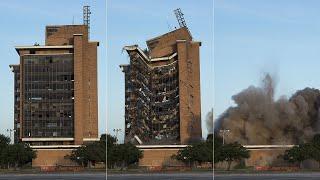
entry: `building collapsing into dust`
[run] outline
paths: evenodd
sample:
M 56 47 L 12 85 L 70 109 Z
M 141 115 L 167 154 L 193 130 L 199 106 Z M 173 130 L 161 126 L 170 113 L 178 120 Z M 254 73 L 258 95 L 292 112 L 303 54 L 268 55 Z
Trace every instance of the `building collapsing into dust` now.
M 277 99 L 273 96 L 276 89 L 276 84 L 272 75 L 267 73 L 263 77 L 260 86 L 251 86 L 232 96 L 235 105 L 229 107 L 215 122 L 215 131 L 217 135 L 220 131 L 220 135 L 224 138 L 226 143 L 238 142 L 250 150 L 250 157 L 246 161 L 246 166 L 254 166 L 258 168 L 264 167 L 268 167 L 285 166 L 283 167 L 295 166 L 308 167 L 308 160 L 299 164 L 293 164 L 283 159 L 285 151 L 297 145 L 307 143 L 312 141 L 313 137 L 320 132 L 320 90 L 308 87 L 297 91 L 289 97 L 281 96 Z
M 200 72 L 199 49 L 201 42 L 194 41 L 187 27 L 182 27 L 175 30 L 149 40 L 146 42 L 148 49 L 142 50 L 138 45 L 126 46 L 124 47 L 130 58 L 130 64 L 120 65 L 125 75 L 125 142 L 131 141 L 140 144 L 189 144 L 190 142 L 200 140 L 202 136 L 201 125 L 200 82 Z

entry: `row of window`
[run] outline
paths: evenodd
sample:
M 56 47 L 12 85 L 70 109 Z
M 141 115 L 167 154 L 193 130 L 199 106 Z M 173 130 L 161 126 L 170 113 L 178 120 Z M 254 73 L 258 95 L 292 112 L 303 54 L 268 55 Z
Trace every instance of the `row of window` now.
M 58 55 L 47 55 L 49 56 L 43 55 L 33 55 L 25 56 L 23 60 L 25 65 L 32 64 L 37 65 L 35 64 L 49 65 L 53 63 L 62 64 L 66 64 L 73 63 L 73 55 L 71 54 L 67 54 L 61 55 L 62 54 Z

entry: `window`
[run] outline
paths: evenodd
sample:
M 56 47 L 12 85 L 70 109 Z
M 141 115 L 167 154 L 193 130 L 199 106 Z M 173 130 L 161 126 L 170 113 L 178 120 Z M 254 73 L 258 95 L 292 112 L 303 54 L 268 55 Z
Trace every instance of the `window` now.
M 25 61 L 24 69 L 23 70 L 26 84 L 25 89 L 27 90 L 24 96 L 25 101 L 23 103 L 24 110 L 23 117 L 25 123 L 21 124 L 24 132 L 24 136 L 28 136 L 29 131 L 31 137 L 36 137 L 69 136 L 73 137 L 73 129 L 74 111 L 72 102 L 70 100 L 73 90 L 73 84 L 70 80 L 73 73 L 73 55 L 69 54 L 65 54 L 61 55 L 28 55 L 24 57 Z M 66 120 L 70 121 L 68 126 L 61 126 Z M 36 123 L 39 124 L 37 128 L 33 127 Z M 30 64 L 26 63 L 30 61 Z

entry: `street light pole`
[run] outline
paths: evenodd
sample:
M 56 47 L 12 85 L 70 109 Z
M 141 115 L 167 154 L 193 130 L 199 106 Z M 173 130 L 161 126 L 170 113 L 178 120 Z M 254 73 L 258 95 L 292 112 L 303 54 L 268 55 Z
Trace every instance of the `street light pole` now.
M 222 133 L 223 142 L 223 146 L 225 143 L 225 135 L 228 131 L 229 132 L 231 131 L 228 129 L 224 129 L 220 130 L 220 133 Z
M 12 135 L 11 133 L 17 131 L 13 129 L 7 129 L 7 131 L 9 134 L 10 140 L 10 144 L 12 140 L 11 141 Z
M 116 143 L 118 143 L 118 132 L 122 131 L 121 130 L 120 128 L 116 129 L 113 129 L 114 132 L 116 132 Z

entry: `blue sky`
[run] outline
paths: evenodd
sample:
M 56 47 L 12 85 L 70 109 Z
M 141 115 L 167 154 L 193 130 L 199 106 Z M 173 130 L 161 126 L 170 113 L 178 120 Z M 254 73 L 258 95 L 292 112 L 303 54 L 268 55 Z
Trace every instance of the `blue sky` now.
M 19 64 L 19 57 L 14 48 L 14 46 L 21 45 L 32 45 L 37 41 L 40 45 L 44 44 L 45 36 L 45 25 L 55 25 L 72 24 L 73 20 L 75 24 L 82 24 L 82 6 L 87 5 L 91 6 L 91 40 L 96 41 L 94 40 L 100 41 L 100 45 L 98 48 L 98 64 L 99 108 L 99 133 L 101 134 L 105 131 L 106 123 L 106 32 L 106 2 L 102 0 L 92 1 L 94 0 L 57 0 L 53 1 L 47 0 L 42 1 L 36 0 L 21 1 L 21 0 L 0 1 L 0 14 L 2 18 L 1 23 L 0 46 L 0 79 L 1 83 L 0 90 L 0 133 L 9 136 L 5 129 L 13 129 L 13 97 L 13 73 L 10 71 L 9 64 Z
M 204 120 L 207 114 L 213 106 L 213 16 L 213 1 L 209 0 L 203 0 L 199 1 L 191 0 L 138 0 L 136 1 L 124 0 L 119 1 L 115 0 L 107 0 L 107 37 L 108 43 L 107 48 L 108 60 L 107 64 L 108 68 L 107 77 L 107 103 L 107 116 L 108 120 L 107 125 L 107 129 L 109 133 L 114 134 L 112 130 L 115 128 L 121 128 L 122 132 L 119 136 L 120 141 L 123 141 L 124 121 L 124 76 L 118 64 L 126 64 L 130 62 L 126 52 L 122 52 L 122 48 L 126 45 L 138 44 L 142 48 L 146 47 L 145 41 L 174 29 L 175 26 L 178 26 L 173 10 L 177 8 L 181 8 L 188 26 L 195 40 L 201 41 L 202 45 L 200 51 L 201 67 L 201 82 L 202 126 L 204 137 L 207 132 Z
M 307 87 L 320 88 L 319 70 L 320 64 L 320 13 L 319 9 L 320 5 L 320 1 L 312 0 L 305 1 L 301 0 L 226 0 L 215 0 L 214 5 L 214 76 L 214 88 L 215 92 L 214 107 L 215 117 L 217 117 L 231 105 L 234 105 L 230 97 L 251 85 L 259 85 L 261 78 L 265 72 L 270 72 L 275 78 L 277 84 L 276 89 L 276 97 L 283 95 L 290 97 L 295 91 Z

